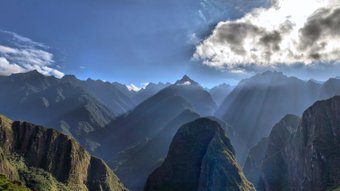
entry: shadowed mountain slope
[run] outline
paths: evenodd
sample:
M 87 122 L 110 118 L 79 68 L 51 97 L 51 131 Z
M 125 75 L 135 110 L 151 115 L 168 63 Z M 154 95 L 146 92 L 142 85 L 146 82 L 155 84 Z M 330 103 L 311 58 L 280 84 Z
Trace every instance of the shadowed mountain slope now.
M 256 144 L 260 140 L 264 137 L 268 136 L 274 124 L 287 114 L 289 113 L 297 115 L 301 115 L 304 110 L 318 99 L 320 92 L 321 85 L 311 81 L 307 82 L 293 77 L 288 77 L 278 72 L 269 72 L 269 71 L 244 80 L 242 80 L 233 91 L 232 91 L 218 110 L 216 115 L 228 123 L 234 128 L 235 136 L 232 141 L 236 148 L 239 161 L 243 164 L 245 160 L 250 148 Z
M 234 151 L 229 141 L 219 123 L 207 118 L 201 118 L 182 126 L 178 131 L 173 139 L 167 156 L 163 164 L 152 173 L 149 177 L 144 190 L 149 191 L 178 190 L 176 191 L 217 190 L 221 191 L 246 190 L 255 190 L 251 184 L 245 178 L 234 156 Z

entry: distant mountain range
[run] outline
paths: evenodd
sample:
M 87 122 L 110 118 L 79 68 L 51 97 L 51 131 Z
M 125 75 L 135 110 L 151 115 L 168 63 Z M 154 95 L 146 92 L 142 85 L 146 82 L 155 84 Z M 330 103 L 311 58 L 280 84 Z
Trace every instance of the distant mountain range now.
M 218 109 L 216 113 L 217 117 L 227 122 L 233 127 L 234 135 L 231 139 L 237 151 L 237 156 L 239 161 L 244 164 L 246 158 L 250 148 L 256 144 L 261 139 L 269 135 L 272 126 L 283 117 L 287 114 L 292 114 L 299 115 L 317 100 L 329 98 L 340 93 L 340 80 L 332 78 L 322 84 L 311 81 L 304 81 L 294 77 L 288 77 L 281 73 L 268 71 L 257 75 L 248 79 L 242 80 L 232 91 Z
M 45 76 L 36 71 L 32 71 L 27 73 L 15 74 L 8 76 L 0 76 L 0 85 L 2 90 L 0 93 L 0 113 L 4 114 L 14 119 L 26 120 L 57 129 L 76 138 L 83 145 L 88 149 L 93 150 L 97 147 L 97 143 L 87 138 L 88 133 L 95 131 L 104 127 L 110 123 L 118 116 L 131 110 L 140 102 L 166 86 L 166 84 L 156 84 L 148 86 L 140 92 L 132 92 L 127 89 L 125 85 L 117 83 L 111 83 L 89 79 L 85 81 L 78 80 L 75 76 L 67 75 L 60 79 L 53 77 Z
M 93 153 L 104 158 L 116 171 L 129 188 L 142 188 L 147 177 L 160 163 L 160 159 L 165 158 L 169 146 L 173 136 L 181 125 L 202 116 L 212 116 L 218 107 L 211 94 L 198 83 L 186 76 L 173 84 L 151 83 L 144 88 L 137 92 L 128 90 L 126 86 L 117 82 L 112 83 L 89 79 L 85 81 L 79 80 L 74 76 L 66 75 L 61 79 L 45 76 L 35 71 L 31 72 L 0 77 L 0 84 L 3 90 L 0 94 L 0 112 L 14 119 L 26 120 L 39 124 L 54 128 L 75 138 L 87 149 Z M 225 89 L 226 85 L 214 89 L 214 97 L 221 100 L 230 91 Z M 142 164 L 133 157 L 137 155 L 148 164 Z M 147 154 L 157 149 L 152 158 Z M 164 133 L 168 135 L 163 139 Z
M 97 154 L 108 160 L 114 158 L 113 167 L 126 185 L 132 190 L 139 190 L 143 188 L 146 179 L 148 175 L 160 162 L 160 160 L 164 159 L 172 138 L 175 133 L 180 126 L 201 116 L 206 116 L 213 115 L 217 107 L 208 91 L 187 76 L 176 82 L 176 83 L 165 88 L 139 105 L 133 110 L 125 115 L 118 118 L 104 129 L 94 132 L 92 138 L 96 140 L 100 138 L 102 147 L 98 150 Z M 150 151 L 156 151 L 150 158 Z

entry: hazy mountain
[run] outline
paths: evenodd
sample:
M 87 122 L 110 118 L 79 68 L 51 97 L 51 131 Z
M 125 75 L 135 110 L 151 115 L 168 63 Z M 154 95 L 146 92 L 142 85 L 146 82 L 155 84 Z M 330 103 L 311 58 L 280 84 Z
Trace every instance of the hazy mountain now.
M 163 164 L 150 175 L 144 189 L 146 191 L 159 191 L 163 190 L 190 191 L 217 190 L 221 191 L 246 190 L 255 190 L 253 186 L 247 180 L 243 175 L 242 171 L 236 161 L 234 155 L 234 151 L 229 140 L 225 135 L 224 130 L 220 127 L 219 123 L 207 118 L 201 118 L 182 126 L 178 131 L 173 139 L 167 156 Z
M 117 83 L 112 83 L 89 79 L 85 81 L 79 80 L 74 76 L 67 75 L 60 79 L 43 75 L 36 71 L 32 71 L 26 73 L 14 74 L 10 76 L 0 76 L 0 85 L 3 89 L 0 93 L 0 112 L 14 119 L 26 120 L 57 129 L 74 137 L 89 149 L 94 150 L 100 145 L 94 140 L 88 139 L 87 134 L 105 127 L 114 120 L 116 116 L 132 110 L 136 105 L 134 101 L 134 94 L 128 91 L 125 85 Z M 155 87 L 151 85 L 143 97 L 151 96 L 154 91 L 162 85 Z
M 288 77 L 278 72 L 272 72 L 268 71 L 261 74 L 258 74 L 248 79 L 242 80 L 232 92 L 228 96 L 218 110 L 216 115 L 231 125 L 234 128 L 235 136 L 231 139 L 237 151 L 238 158 L 242 165 L 245 160 L 250 148 L 258 142 L 262 138 L 268 136 L 273 125 L 288 113 L 299 115 L 319 97 L 320 87 L 321 85 L 308 80 L 308 82 L 292 77 Z
M 159 92 L 161 90 L 171 85 L 170 83 L 150 83 L 144 88 L 143 88 L 137 92 L 136 91 L 132 97 L 132 98 L 137 105 L 141 103 L 152 96 Z
M 4 116 L 0 116 L 0 173 L 7 175 L 10 179 L 21 181 L 28 187 L 34 190 L 65 190 L 114 191 L 125 190 L 119 180 L 105 163 L 101 160 L 92 156 L 81 147 L 75 140 L 52 129 L 48 129 L 41 126 L 37 126 L 30 123 L 17 121 L 13 122 Z
M 100 143 L 102 146 L 96 153 L 109 161 L 114 160 L 112 166 L 117 172 L 126 186 L 130 189 L 134 190 L 143 187 L 146 177 L 156 166 L 165 155 L 171 140 L 175 132 L 182 124 L 194 119 L 199 116 L 212 114 L 216 108 L 216 106 L 209 93 L 202 88 L 198 83 L 192 80 L 188 76 L 184 76 L 181 80 L 179 80 L 174 84 L 163 89 L 156 94 L 140 104 L 135 109 L 123 116 L 119 117 L 104 129 L 93 133 L 91 137 L 95 140 L 101 140 Z M 154 157 L 150 157 L 145 153 L 154 152 Z M 135 155 L 139 155 L 142 161 L 136 161 Z M 144 160 L 147 164 L 140 163 Z M 160 145 L 152 144 L 156 142 Z
M 213 99 L 218 106 L 220 106 L 228 95 L 229 95 L 233 88 L 229 85 L 224 83 L 210 89 L 209 92 L 211 95 Z
M 115 168 L 115 171 L 120 178 L 124 179 L 124 183 L 128 185 L 130 190 L 133 191 L 143 190 L 144 185 L 148 177 L 151 173 L 154 170 L 162 163 L 165 158 L 169 148 L 172 139 L 179 128 L 184 124 L 194 120 L 200 117 L 197 113 L 189 110 L 185 110 L 180 114 L 165 125 L 163 129 L 153 137 L 133 148 L 125 151 L 119 154 L 114 160 L 120 164 L 114 164 Z
M 103 141 L 104 146 L 108 140 L 112 146 L 111 151 L 113 154 L 143 142 L 147 139 L 149 139 L 156 135 L 164 127 L 172 120 L 183 112 L 188 109 L 201 115 L 207 115 L 212 114 L 216 106 L 209 93 L 204 90 L 198 83 L 193 81 L 185 75 L 181 80 L 177 81 L 174 85 L 169 86 L 163 89 L 153 96 L 143 102 L 130 112 L 118 118 L 109 125 L 108 128 L 100 132 L 92 134 L 95 137 L 100 136 Z M 120 140 L 123 136 L 125 140 Z
M 263 179 L 260 180 L 260 176 L 264 176 L 270 178 L 266 181 L 272 182 L 271 187 L 270 190 L 289 190 L 286 185 L 280 184 L 280 180 L 287 180 L 288 176 L 286 169 L 288 161 L 285 161 L 284 153 L 283 149 L 297 129 L 300 121 L 299 117 L 292 115 L 287 115 L 279 121 L 273 128 L 268 138 L 265 138 L 255 146 L 252 148 L 245 165 L 244 170 L 246 176 L 259 190 L 263 190 Z M 276 184 L 272 184 L 272 183 L 277 182 Z
M 200 115 L 204 116 L 208 116 L 213 115 L 215 111 L 217 108 L 216 104 L 213 100 L 211 95 L 198 83 L 195 81 L 191 79 L 186 75 L 181 78 L 183 79 L 177 81 L 174 85 L 168 87 L 167 90 L 169 93 L 183 97 L 187 101 L 193 106 L 194 111 L 198 112 Z
M 96 80 L 88 79 L 85 81 L 79 80 L 73 76 L 65 75 L 60 81 L 66 81 L 70 83 L 80 87 L 85 91 L 95 98 L 109 109 L 116 115 L 120 115 L 129 111 L 135 107 L 136 105 L 132 98 L 132 93 L 128 91 L 125 85 L 117 83 L 111 84 L 113 83 L 105 82 L 100 80 Z
M 340 95 L 340 79 L 335 78 L 331 78 L 324 83 L 323 83 L 321 88 L 320 91 L 319 99 L 327 99 L 333 97 L 335 95 Z
M 0 85 L 3 89 L 0 93 L 0 112 L 14 119 L 26 120 L 35 122 L 35 123 L 52 127 L 77 138 L 80 142 L 88 147 L 96 147 L 96 145 L 90 142 L 85 138 L 88 133 L 104 127 L 114 119 L 115 115 L 100 102 L 85 90 L 74 83 L 45 76 L 35 71 L 25 73 L 12 75 L 8 77 L 0 77 Z

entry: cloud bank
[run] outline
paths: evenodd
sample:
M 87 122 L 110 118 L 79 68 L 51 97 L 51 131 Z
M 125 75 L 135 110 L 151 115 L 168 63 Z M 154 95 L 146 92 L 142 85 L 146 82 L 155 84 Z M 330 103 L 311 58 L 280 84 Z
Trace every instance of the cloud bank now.
M 197 46 L 194 58 L 201 59 L 205 65 L 217 68 L 225 69 L 236 72 L 251 71 L 261 68 L 272 68 L 290 65 L 309 66 L 314 64 L 339 62 L 340 58 L 340 25 L 340 4 L 338 0 L 276 0 L 270 8 L 259 8 L 255 9 L 238 20 L 220 22 L 209 37 Z
M 60 78 L 64 76 L 62 72 L 58 70 L 53 68 L 54 64 L 53 54 L 47 51 L 48 47 L 45 45 L 34 41 L 26 37 L 24 37 L 12 32 L 0 30 L 1 35 L 0 36 L 0 75 L 9 75 L 14 73 L 18 73 L 27 72 L 32 70 L 36 70 L 41 73 L 45 75 L 54 76 Z

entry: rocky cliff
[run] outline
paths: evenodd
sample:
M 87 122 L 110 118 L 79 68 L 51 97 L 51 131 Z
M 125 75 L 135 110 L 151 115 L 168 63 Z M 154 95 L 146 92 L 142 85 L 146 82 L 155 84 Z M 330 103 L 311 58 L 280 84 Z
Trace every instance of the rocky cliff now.
M 13 122 L 4 116 L 0 116 L 0 173 L 5 174 L 11 179 L 19 180 L 25 183 L 30 188 L 38 190 L 77 190 L 102 191 L 125 190 L 118 179 L 103 161 L 92 156 L 79 145 L 75 140 L 68 136 L 60 133 L 55 130 L 38 126 L 25 122 Z
M 334 190 L 339 189 L 340 177 L 339 171 L 340 161 L 340 95 L 330 99 L 316 102 L 304 112 L 301 121 L 296 130 L 287 124 L 282 124 L 272 130 L 265 158 L 263 161 L 260 180 L 258 184 L 258 190 L 273 191 L 300 190 L 298 191 L 315 191 Z
M 319 101 L 304 112 L 301 123 L 297 131 L 292 140 L 287 145 L 285 150 L 287 158 L 287 161 L 290 161 L 288 168 L 288 179 L 290 187 L 293 190 L 311 191 L 332 190 L 339 186 L 340 180 L 340 125 L 340 96 L 337 96 L 324 101 Z
M 248 182 L 236 161 L 234 155 L 234 150 L 219 123 L 213 120 L 206 118 L 201 118 L 184 125 L 178 130 L 171 144 L 167 157 L 162 165 L 152 173 L 149 177 L 145 187 L 145 191 L 161 191 L 165 190 L 188 191 L 210 191 L 217 190 L 221 191 L 248 190 L 255 190 L 251 183 Z
M 300 118 L 296 116 L 292 115 L 287 115 L 277 123 L 273 128 L 271 132 L 269 137 L 267 149 L 262 163 L 261 172 L 261 177 L 257 185 L 258 190 L 272 190 L 278 191 L 289 190 L 289 187 L 287 183 L 288 179 L 288 171 L 287 167 L 291 161 L 287 160 L 285 154 L 285 147 L 289 142 L 292 137 L 296 131 L 300 122 Z

